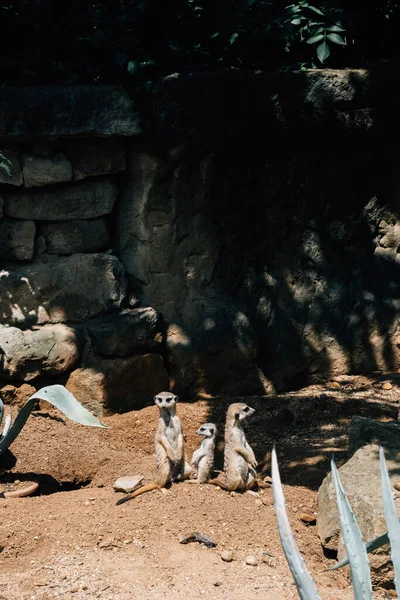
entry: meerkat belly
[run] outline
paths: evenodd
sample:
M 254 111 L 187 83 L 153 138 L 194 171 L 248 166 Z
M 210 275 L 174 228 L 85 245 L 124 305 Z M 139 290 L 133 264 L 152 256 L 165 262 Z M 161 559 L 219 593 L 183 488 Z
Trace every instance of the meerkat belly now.
M 249 466 L 245 458 L 240 454 L 236 451 L 233 450 L 238 447 L 243 447 L 245 442 L 245 438 L 244 433 L 240 429 L 236 429 L 233 434 L 231 442 L 232 446 L 232 452 L 228 453 L 232 457 L 227 464 L 225 469 L 229 479 L 229 477 L 236 478 L 238 475 L 242 481 L 246 480 L 248 475 Z

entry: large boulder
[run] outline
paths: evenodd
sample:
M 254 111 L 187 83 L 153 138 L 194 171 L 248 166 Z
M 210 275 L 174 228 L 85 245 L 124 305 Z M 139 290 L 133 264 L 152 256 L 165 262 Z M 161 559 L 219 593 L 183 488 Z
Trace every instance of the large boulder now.
M 54 375 L 65 372 L 74 367 L 79 357 L 79 349 L 77 336 L 73 329 L 62 324 L 44 326 L 35 330 L 22 331 L 15 327 L 0 325 L 0 378 L 29 381 L 43 374 Z
M 37 87 L 3 87 L 0 96 L 0 138 L 5 139 L 19 137 L 25 138 L 86 136 L 99 137 L 116 135 L 133 136 L 141 133 L 140 120 L 131 97 L 120 87 L 101 85 L 75 85 L 69 86 L 48 85 Z
M 72 164 L 73 170 L 73 180 L 79 180 L 88 177 L 117 173 L 126 170 L 126 162 L 124 149 L 120 140 L 116 137 L 105 139 L 93 139 L 65 140 L 64 145 L 65 151 Z
M 72 180 L 72 165 L 64 154 L 59 153 L 53 156 L 47 157 L 24 154 L 22 160 L 24 183 L 25 187 L 30 187 L 57 184 L 57 183 L 68 182 Z
M 154 395 L 163 390 L 169 389 L 169 378 L 162 357 L 157 354 L 148 354 L 122 358 L 106 359 L 94 356 L 85 359 L 82 368 L 77 369 L 70 374 L 66 387 L 85 406 L 98 416 L 114 412 L 125 412 L 130 410 L 143 408 L 147 402 L 151 400 Z
M 82 252 L 83 253 L 99 252 L 108 248 L 110 243 L 107 219 L 101 216 L 100 218 L 91 220 L 75 220 L 71 221 L 47 223 L 40 225 L 40 231 L 45 243 L 46 251 L 51 254 L 58 254 L 63 255 Z
M 96 319 L 84 325 L 91 339 L 93 349 L 98 355 L 117 357 L 125 357 L 130 355 L 152 351 L 160 347 L 163 340 L 163 332 L 164 326 L 161 314 L 152 308 L 126 309 L 119 313 Z
M 381 483 L 378 451 L 379 447 L 376 443 L 369 443 L 358 448 L 347 462 L 339 468 L 339 472 L 344 488 L 365 540 L 369 541 L 387 531 L 381 494 Z M 340 529 L 339 519 L 331 473 L 324 480 L 318 491 L 318 508 L 317 529 L 322 544 L 325 548 L 338 551 L 338 559 L 344 558 L 345 550 Z M 400 458 L 400 424 L 384 423 L 376 423 L 375 432 L 379 437 L 385 448 L 386 462 L 392 484 L 400 480 L 399 470 Z M 390 585 L 393 579 L 389 547 L 385 546 L 374 553 L 370 558 L 373 581 L 381 586 Z M 395 502 L 398 510 L 400 509 L 400 498 L 396 498 Z M 369 423 L 370 432 L 374 422 L 366 419 Z M 352 447 L 357 446 L 352 441 Z
M 3 269 L 0 273 L 0 323 L 9 324 L 20 324 L 24 329 L 35 324 L 53 323 L 69 321 L 79 321 L 113 309 L 118 309 L 126 294 L 126 280 L 124 268 L 115 256 L 104 254 L 76 254 L 60 259 L 53 257 L 46 262 L 37 262 L 28 266 L 14 267 L 9 270 Z
M 0 255 L 11 260 L 31 260 L 33 256 L 34 250 L 36 227 L 34 221 L 22 220 L 17 221 L 15 220 L 5 219 L 0 222 Z
M 4 195 L 4 207 L 3 211 L 5 216 L 21 219 L 30 219 L 42 221 L 59 221 L 79 219 L 90 219 L 111 213 L 116 198 L 118 189 L 114 182 L 107 180 L 83 182 L 64 186 L 54 191 L 49 191 Z

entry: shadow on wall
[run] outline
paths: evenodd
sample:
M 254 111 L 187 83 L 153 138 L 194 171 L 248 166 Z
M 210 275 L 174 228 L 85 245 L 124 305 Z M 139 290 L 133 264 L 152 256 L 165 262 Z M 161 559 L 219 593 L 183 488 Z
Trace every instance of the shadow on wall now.
M 245 314 L 257 339 L 257 364 L 262 375 L 273 384 L 276 390 L 291 389 L 340 374 L 396 370 L 400 364 L 400 330 L 398 325 L 400 312 L 400 230 L 396 155 L 378 136 L 365 138 L 362 134 L 342 140 L 313 139 L 312 144 L 303 142 L 301 151 L 292 148 L 293 140 L 279 139 L 279 147 L 262 153 L 257 148 L 247 149 L 246 160 L 241 152 L 219 155 L 214 195 L 221 201 L 211 203 L 218 228 L 219 249 L 214 278 L 223 293 L 236 299 L 246 307 Z

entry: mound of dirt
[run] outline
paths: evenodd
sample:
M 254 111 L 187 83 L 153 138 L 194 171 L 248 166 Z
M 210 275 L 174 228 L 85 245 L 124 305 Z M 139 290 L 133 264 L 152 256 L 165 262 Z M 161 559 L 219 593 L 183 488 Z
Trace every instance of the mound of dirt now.
M 60 413 L 42 402 L 9 450 L 1 459 L 1 482 L 21 486 L 27 481 L 39 481 L 40 494 L 24 499 L 0 499 L 0 599 L 28 598 L 33 600 L 97 598 L 119 600 L 167 598 L 173 600 L 202 597 L 209 599 L 279 600 L 298 597 L 280 545 L 271 489 L 261 490 L 258 495 L 229 493 L 209 485 L 174 484 L 166 493 L 156 490 L 120 506 L 115 501 L 122 496 L 112 489 L 112 483 L 122 475 L 142 475 L 149 481 L 154 475 L 153 436 L 157 422 L 157 407 L 104 418 L 107 430 L 85 428 L 63 419 Z M 338 385 L 314 386 L 285 395 L 244 399 L 257 413 L 247 428 L 248 439 L 254 448 L 263 474 L 269 474 L 271 446 L 276 441 L 289 518 L 301 552 L 324 600 L 351 599 L 353 595 L 346 571 L 323 572 L 335 559 L 325 557 L 314 527 L 300 521 L 300 513 L 314 514 L 316 510 L 316 490 L 327 472 L 332 450 L 339 465 L 347 458 L 347 427 L 352 413 L 390 421 L 397 412 L 398 396 L 397 377 L 385 377 L 393 383 L 390 390 L 381 389 L 382 380 L 358 377 L 338 379 Z M 187 453 L 189 457 L 201 441 L 195 432 L 201 422 L 217 422 L 220 432 L 216 467 L 222 467 L 222 434 L 226 406 L 243 398 L 200 398 L 197 402 L 177 405 L 186 436 Z M 180 537 L 195 531 L 209 535 L 216 543 L 216 548 L 207 548 L 199 543 L 179 544 Z M 232 563 L 221 560 L 222 550 L 233 551 Z M 257 557 L 257 565 L 246 565 L 248 554 Z M 379 590 L 375 597 L 385 599 L 385 591 Z

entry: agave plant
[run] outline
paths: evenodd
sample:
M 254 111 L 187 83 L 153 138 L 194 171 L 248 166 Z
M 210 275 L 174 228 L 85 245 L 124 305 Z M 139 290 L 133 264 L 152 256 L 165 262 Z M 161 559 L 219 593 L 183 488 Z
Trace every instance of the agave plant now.
M 369 563 L 367 553 L 389 541 L 391 545 L 392 559 L 395 571 L 395 584 L 397 593 L 400 588 L 400 525 L 395 506 L 388 473 L 385 462 L 383 449 L 380 447 L 379 451 L 383 500 L 385 516 L 389 532 L 366 545 L 344 490 L 333 457 L 331 463 L 332 477 L 334 485 L 342 533 L 347 552 L 347 557 L 333 568 L 338 568 L 349 562 L 355 600 L 372 600 L 372 590 Z M 272 451 L 272 472 L 274 503 L 282 546 L 301 600 L 321 600 L 315 587 L 314 583 L 298 550 L 287 516 L 284 496 L 280 479 L 275 447 Z M 381 541 L 376 545 L 377 540 Z
M 11 444 L 19 434 L 24 426 L 38 399 L 45 400 L 57 408 L 67 417 L 71 420 L 83 425 L 105 428 L 106 426 L 99 421 L 96 417 L 80 404 L 76 398 L 63 385 L 51 385 L 41 389 L 31 396 L 19 412 L 13 424 L 11 422 L 11 415 L 7 415 L 4 421 L 4 426 L 0 436 L 0 456 Z M 4 405 L 0 397 L 0 427 L 2 423 L 4 414 Z

